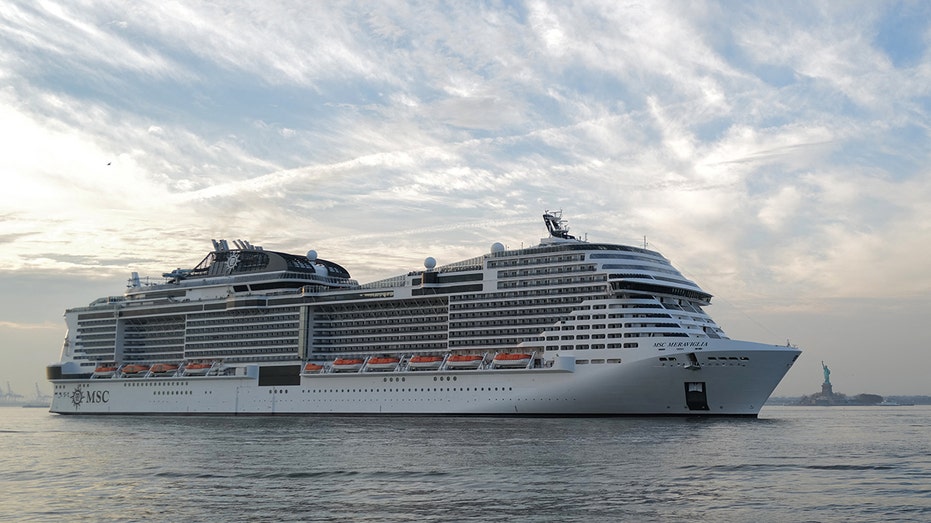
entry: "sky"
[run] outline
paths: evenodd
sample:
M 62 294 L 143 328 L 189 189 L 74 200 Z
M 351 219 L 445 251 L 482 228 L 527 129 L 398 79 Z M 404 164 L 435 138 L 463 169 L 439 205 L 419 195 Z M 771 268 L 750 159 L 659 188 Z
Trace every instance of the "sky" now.
M 442 265 L 486 253 L 495 241 L 513 248 L 534 245 L 546 234 L 540 214 L 561 208 L 573 234 L 592 241 L 644 245 L 661 252 L 685 275 L 715 296 L 707 310 L 731 338 L 799 346 L 805 352 L 774 394 L 801 395 L 820 391 L 824 360 L 837 393 L 930 394 L 931 260 L 931 2 L 622 2 L 612 1 L 442 2 L 221 2 L 0 0 L 0 354 L 4 355 L 0 384 L 31 395 L 37 382 L 45 391 L 44 366 L 57 360 L 65 332 L 63 311 L 122 291 L 132 270 L 154 278 L 177 267 L 192 268 L 212 249 L 210 239 L 243 239 L 268 249 L 298 253 L 313 249 L 363 283 L 419 269 L 428 255 Z

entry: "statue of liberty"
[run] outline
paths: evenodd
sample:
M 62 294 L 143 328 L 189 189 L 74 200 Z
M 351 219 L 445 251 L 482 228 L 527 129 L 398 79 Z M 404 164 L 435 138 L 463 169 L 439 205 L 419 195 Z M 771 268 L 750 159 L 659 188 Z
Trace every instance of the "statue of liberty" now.
M 823 371 L 824 377 L 824 384 L 829 385 L 830 385 L 830 374 L 831 372 L 829 368 L 825 365 L 823 361 L 822 362 Z

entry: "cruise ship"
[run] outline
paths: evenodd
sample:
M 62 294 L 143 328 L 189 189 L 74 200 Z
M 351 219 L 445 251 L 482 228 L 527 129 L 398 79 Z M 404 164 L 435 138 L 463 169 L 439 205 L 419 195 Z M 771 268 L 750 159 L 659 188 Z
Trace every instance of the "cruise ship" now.
M 213 240 L 213 250 L 192 269 L 175 269 L 153 283 L 134 272 L 123 295 L 106 297 L 65 312 L 67 332 L 59 361 L 46 369 L 54 390 L 50 411 L 61 414 L 262 415 L 310 415 L 325 414 L 598 416 L 602 415 L 755 416 L 801 352 L 797 347 L 731 340 L 705 311 L 713 298 L 656 251 L 636 246 L 591 242 L 571 235 L 560 210 L 542 214 L 548 233 L 535 247 L 511 249 L 495 242 L 486 254 L 442 266 L 427 257 L 423 269 L 360 285 L 342 265 L 318 257 L 314 250 L 303 256 L 268 250 L 245 241 Z

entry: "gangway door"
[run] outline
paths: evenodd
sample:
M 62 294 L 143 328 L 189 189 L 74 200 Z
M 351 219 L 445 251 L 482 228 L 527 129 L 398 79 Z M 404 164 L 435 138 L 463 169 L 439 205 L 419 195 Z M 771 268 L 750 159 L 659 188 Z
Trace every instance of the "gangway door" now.
M 706 386 L 705 382 L 685 382 L 685 388 L 686 402 L 689 410 L 698 410 L 705 411 L 709 410 L 706 393 Z

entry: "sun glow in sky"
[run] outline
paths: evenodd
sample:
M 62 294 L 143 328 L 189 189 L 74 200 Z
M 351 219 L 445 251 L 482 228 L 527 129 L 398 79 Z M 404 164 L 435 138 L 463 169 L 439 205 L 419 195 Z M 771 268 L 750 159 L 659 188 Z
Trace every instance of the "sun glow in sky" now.
M 931 312 L 931 139 L 931 4 L 924 2 L 449 2 L 71 2 L 11 0 L 0 5 L 0 347 L 6 363 L 1 378 L 23 394 L 44 381 L 44 366 L 57 358 L 64 332 L 63 309 L 121 293 L 130 271 L 153 276 L 201 261 L 213 238 L 244 239 L 266 248 L 301 253 L 313 248 L 363 282 L 416 270 L 427 255 L 444 264 L 479 255 L 497 240 L 511 247 L 535 244 L 545 233 L 540 215 L 545 209 L 563 209 L 574 233 L 599 242 L 642 244 L 643 238 L 716 298 L 708 311 L 732 338 L 799 345 L 805 352 L 775 394 L 796 395 L 820 391 L 822 359 L 829 364 L 838 393 L 931 394 L 926 374 L 931 337 L 925 324 Z

